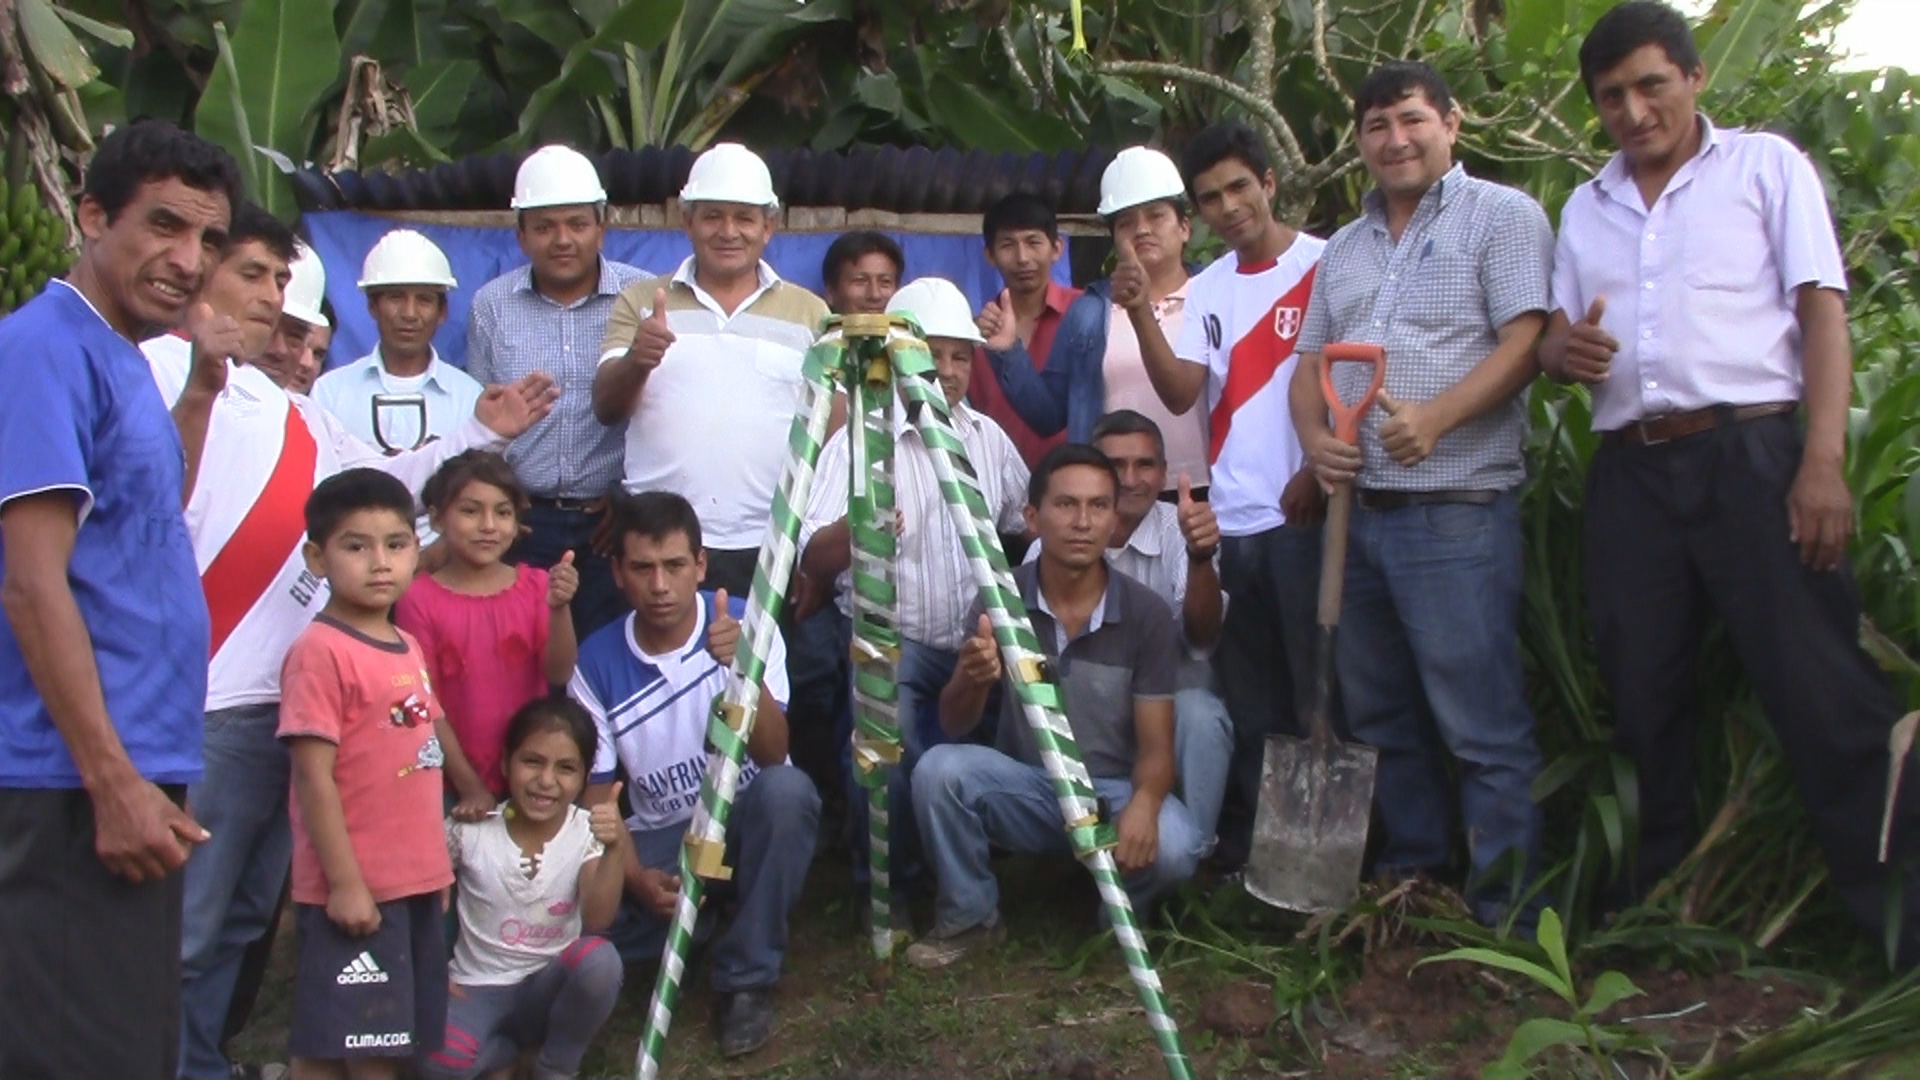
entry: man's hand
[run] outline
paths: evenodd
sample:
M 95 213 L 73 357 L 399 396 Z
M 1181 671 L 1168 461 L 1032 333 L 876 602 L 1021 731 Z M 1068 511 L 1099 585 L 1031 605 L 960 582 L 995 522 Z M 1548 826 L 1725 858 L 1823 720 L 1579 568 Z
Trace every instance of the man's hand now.
M 216 315 L 210 305 L 203 301 L 194 305 L 187 322 L 192 344 L 188 389 L 214 397 L 224 391 L 227 381 L 229 360 L 241 357 L 244 347 L 242 330 L 239 321 L 230 316 Z
M 986 305 L 976 320 L 976 325 L 985 340 L 985 349 L 997 352 L 1003 352 L 1012 348 L 1017 342 L 1017 320 L 1013 310 L 1009 291 L 1003 289 L 1002 293 Z
M 1219 549 L 1220 533 L 1216 515 L 1209 502 L 1194 500 L 1189 477 L 1183 473 L 1178 478 L 1177 520 L 1190 558 L 1197 560 L 1210 560 Z
M 335 887 L 330 890 L 325 910 L 329 920 L 350 937 L 367 937 L 377 932 L 381 924 L 380 912 L 364 882 L 356 882 L 343 887 Z
M 979 618 L 975 633 L 962 644 L 956 668 L 976 685 L 991 685 L 1001 680 L 1002 668 L 998 646 L 994 638 L 991 618 L 983 613 Z
M 607 799 L 591 808 L 589 822 L 591 834 L 610 852 L 617 850 L 621 844 L 630 841 L 630 835 L 619 813 L 618 800 L 624 784 L 617 781 L 611 786 Z
M 1798 546 L 1803 563 L 1817 571 L 1830 571 L 1837 567 L 1846 550 L 1854 525 L 1851 497 L 1839 464 L 1803 460 L 1788 495 L 1787 503 L 1790 523 L 1790 541 Z
M 458 792 L 460 797 L 448 815 L 456 821 L 466 823 L 475 823 L 483 820 L 498 808 L 499 802 L 492 793 L 482 784 L 477 784 L 472 790 L 462 790 Z M 468 774 L 473 771 L 469 767 Z
M 1362 468 L 1363 458 L 1359 448 L 1342 440 L 1330 430 L 1310 434 L 1305 449 L 1313 470 L 1320 483 L 1328 488 L 1354 481 Z
M 1123 873 L 1135 872 L 1152 866 L 1157 857 L 1158 835 L 1158 806 L 1156 800 L 1136 795 L 1120 813 L 1116 822 L 1117 844 L 1114 853 L 1116 863 Z
M 672 919 L 680 893 L 680 877 L 661 870 L 643 867 L 638 874 L 640 878 L 637 898 L 645 908 L 661 919 Z
M 650 371 L 659 365 L 668 349 L 677 339 L 668 326 L 666 311 L 667 298 L 665 289 L 656 289 L 653 307 L 648 317 L 640 322 L 629 349 L 628 358 L 642 369 Z
M 559 561 L 549 569 L 549 586 L 547 598 L 548 607 L 556 611 L 566 608 L 576 593 L 579 583 L 579 574 L 574 564 L 574 552 L 570 549 L 563 553 Z
M 1609 374 L 1611 361 L 1619 346 L 1618 340 L 1599 325 L 1607 303 L 1605 295 L 1596 297 L 1582 320 L 1571 325 L 1560 376 L 1568 381 L 1597 385 L 1605 381 Z
M 1313 465 L 1309 463 L 1297 471 L 1284 487 L 1280 501 L 1285 523 L 1289 525 L 1312 525 L 1323 521 L 1326 513 L 1327 493 L 1318 480 Z
M 740 623 L 729 612 L 729 599 L 725 589 L 718 589 L 714 595 L 714 615 L 709 624 L 707 650 L 722 666 L 732 667 L 740 636 Z
M 1115 238 L 1117 253 L 1116 265 L 1110 280 L 1112 302 L 1123 309 L 1130 310 L 1147 306 L 1151 303 L 1146 272 L 1136 255 L 1131 237 L 1123 234 L 1117 234 Z
M 504 438 L 514 438 L 523 433 L 546 416 L 561 393 L 550 375 L 535 372 L 511 384 L 488 386 L 476 403 L 473 415 L 493 432 Z
M 211 836 L 188 812 L 176 805 L 159 787 L 135 775 L 130 781 L 105 784 L 92 794 L 95 819 L 95 852 L 109 871 L 136 884 L 161 880 L 184 865 L 193 847 Z
M 1429 457 L 1443 432 L 1430 403 L 1402 403 L 1382 392 L 1378 399 L 1382 408 L 1389 414 L 1389 419 L 1379 428 L 1379 437 L 1383 448 L 1396 463 L 1404 467 L 1416 466 Z

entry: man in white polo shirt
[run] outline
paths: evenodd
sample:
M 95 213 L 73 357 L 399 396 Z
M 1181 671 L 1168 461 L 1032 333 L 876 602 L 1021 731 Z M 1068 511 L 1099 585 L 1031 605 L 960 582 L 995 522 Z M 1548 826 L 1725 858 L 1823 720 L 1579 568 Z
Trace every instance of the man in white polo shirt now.
M 188 498 L 185 513 L 211 621 L 204 778 L 188 791 L 194 812 L 212 836 L 197 849 L 186 870 L 182 1005 L 184 1078 L 229 1076 L 218 1045 L 245 949 L 269 927 L 291 861 L 288 810 L 289 760 L 277 737 L 280 669 L 289 646 L 326 599 L 326 583 L 309 572 L 302 556 L 305 502 L 319 480 L 347 468 L 368 465 L 391 471 L 417 490 L 445 458 L 468 448 L 500 446 L 552 407 L 549 379 L 490 389 L 454 435 L 418 452 L 389 457 L 355 439 L 308 398 L 288 394 L 254 362 L 264 353 L 305 344 L 287 342 L 282 310 L 295 241 L 288 227 L 255 205 L 235 207 L 226 252 L 203 286 L 199 301 L 243 326 L 242 355 L 222 364 L 224 371 L 192 371 L 177 384 L 168 378 L 183 342 L 169 334 L 144 344 L 185 446 Z
M 657 490 L 615 499 L 611 526 L 614 578 L 631 612 L 583 641 L 569 693 L 594 717 L 600 735 L 586 799 L 595 806 L 610 797 L 617 770 L 624 770 L 633 844 L 627 847 L 626 898 L 607 934 L 629 963 L 658 959 L 677 901 L 679 856 L 710 761 L 705 738 L 715 698 L 725 687 L 738 644 L 745 596 L 701 587 L 710 561 L 702 545 L 702 524 L 686 498 Z M 727 828 L 727 862 L 733 877 L 714 891 L 735 899 L 734 914 L 711 947 L 711 984 L 718 993 L 718 1041 L 723 1057 L 739 1057 L 765 1045 L 774 1028 L 773 992 L 782 970 L 788 938 L 787 920 L 799 897 L 813 855 L 821 800 L 808 777 L 788 762 L 785 652 L 776 630 Z
M 482 390 L 479 382 L 441 358 L 431 342 L 448 315 L 448 294 L 457 284 L 445 253 L 422 233 L 402 228 L 383 235 L 366 256 L 359 282 L 380 337 L 372 354 L 318 377 L 311 395 L 357 439 L 396 453 L 448 435 L 470 417 Z
M 701 516 L 709 556 L 707 583 L 740 596 L 747 594 L 788 446 L 790 424 L 803 402 L 802 361 L 828 311 L 820 297 L 781 279 L 761 257 L 777 222 L 778 203 L 767 167 L 759 157 L 739 144 L 721 143 L 697 158 L 679 198 L 693 253 L 672 275 L 635 282 L 622 292 L 609 319 L 593 390 L 595 414 L 606 426 L 626 425 L 625 486 L 629 493 L 663 489 L 685 496 Z

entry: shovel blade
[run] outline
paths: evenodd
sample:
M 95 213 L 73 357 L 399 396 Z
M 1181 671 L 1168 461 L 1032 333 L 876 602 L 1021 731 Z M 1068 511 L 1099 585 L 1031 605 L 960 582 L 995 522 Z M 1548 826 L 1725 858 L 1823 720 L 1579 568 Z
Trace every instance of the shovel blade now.
M 1259 899 L 1285 910 L 1308 913 L 1345 909 L 1356 896 L 1366 846 L 1377 755 L 1371 747 L 1335 742 L 1323 745 L 1287 736 L 1270 736 L 1267 741 L 1253 840 L 1245 875 L 1246 889 Z

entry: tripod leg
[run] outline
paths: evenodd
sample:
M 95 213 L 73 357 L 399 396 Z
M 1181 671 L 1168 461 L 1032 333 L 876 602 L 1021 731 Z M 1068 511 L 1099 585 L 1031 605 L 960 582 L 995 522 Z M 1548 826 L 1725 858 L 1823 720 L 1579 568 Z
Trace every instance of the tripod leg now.
M 868 845 L 870 938 L 876 960 L 884 966 L 892 956 L 890 778 L 901 757 L 896 673 L 900 644 L 894 563 L 898 547 L 895 526 L 896 500 L 892 473 L 894 401 L 890 365 L 880 337 L 860 337 L 850 347 L 861 377 L 849 379 L 849 533 L 852 546 L 853 624 L 853 694 L 856 725 L 852 749 L 855 777 L 868 798 Z
M 724 880 L 730 873 L 724 864 L 726 828 L 759 701 L 761 682 L 794 561 L 801 519 L 831 415 L 835 373 L 839 371 L 844 349 L 838 337 L 830 336 L 807 352 L 802 373 L 806 384 L 804 409 L 793 421 L 789 442 L 792 449 L 773 500 L 769 533 L 762 546 L 747 602 L 742 632 L 725 690 L 716 698 L 708 727 L 708 741 L 714 748 L 680 857 L 681 890 L 666 940 L 635 1068 L 641 1080 L 655 1078 L 679 993 L 707 879 Z
M 1112 856 L 1113 826 L 1100 821 L 1097 798 L 1063 710 L 1059 688 L 1052 681 L 998 539 L 976 475 L 953 424 L 945 398 L 931 377 L 931 359 L 922 342 L 896 338 L 890 343 L 900 395 L 930 457 L 1000 649 L 1002 658 L 1054 789 L 1076 856 L 1092 873 L 1116 937 L 1141 998 L 1170 1079 L 1189 1080 L 1191 1073 L 1161 986 Z

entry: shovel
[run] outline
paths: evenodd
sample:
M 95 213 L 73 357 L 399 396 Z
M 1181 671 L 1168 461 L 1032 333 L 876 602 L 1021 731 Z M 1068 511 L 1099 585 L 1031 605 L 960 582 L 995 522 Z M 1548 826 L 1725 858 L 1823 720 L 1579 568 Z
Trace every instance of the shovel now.
M 1342 483 L 1332 489 L 1325 523 L 1315 645 L 1313 694 L 1307 717 L 1308 738 L 1273 735 L 1267 741 L 1253 838 L 1245 878 L 1246 889 L 1260 899 L 1279 908 L 1307 913 L 1345 909 L 1355 898 L 1366 846 L 1377 758 L 1374 748 L 1337 741 L 1330 726 L 1335 654 L 1352 498 L 1352 483 Z M 1351 445 L 1357 444 L 1359 421 L 1379 393 L 1384 379 L 1384 350 L 1379 346 L 1335 342 L 1326 346 L 1321 383 L 1337 437 Z M 1336 393 L 1331 373 L 1335 362 L 1364 363 L 1372 366 L 1371 383 L 1356 402 L 1348 406 Z

